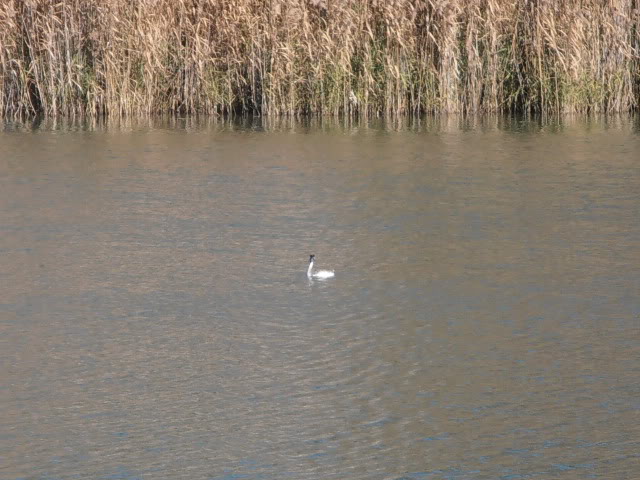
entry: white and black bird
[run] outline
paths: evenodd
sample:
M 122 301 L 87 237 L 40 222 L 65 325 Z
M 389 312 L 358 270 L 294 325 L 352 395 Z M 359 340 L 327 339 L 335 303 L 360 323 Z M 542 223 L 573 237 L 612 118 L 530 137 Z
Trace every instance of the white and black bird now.
M 321 270 L 314 272 L 313 270 L 315 255 L 311 254 L 309 260 L 309 264 L 308 268 L 307 273 L 308 278 L 325 279 L 330 278 L 335 276 L 335 272 L 332 270 Z

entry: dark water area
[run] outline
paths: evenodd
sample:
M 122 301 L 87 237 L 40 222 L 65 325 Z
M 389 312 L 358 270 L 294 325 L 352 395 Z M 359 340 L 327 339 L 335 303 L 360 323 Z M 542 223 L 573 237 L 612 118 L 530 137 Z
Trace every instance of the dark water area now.
M 442 117 L 404 123 L 252 122 L 230 123 L 179 119 L 99 124 L 6 124 L 0 134 L 0 459 L 2 479 L 200 479 L 223 480 L 329 479 L 640 479 L 640 123 L 634 118 L 538 120 Z M 312 252 L 321 268 L 336 269 L 336 277 L 327 281 L 309 280 L 304 272 Z

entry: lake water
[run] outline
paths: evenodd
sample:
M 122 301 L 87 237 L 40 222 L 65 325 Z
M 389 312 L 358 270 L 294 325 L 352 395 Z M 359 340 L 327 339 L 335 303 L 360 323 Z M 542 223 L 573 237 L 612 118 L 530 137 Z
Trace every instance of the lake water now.
M 253 122 L 222 123 L 177 119 L 106 124 L 6 124 L 0 135 L 0 260 L 1 474 L 2 479 L 209 479 L 213 480 L 346 479 L 640 479 L 640 123 L 638 119 L 474 120 L 445 117 L 403 123 Z M 312 252 L 319 267 L 336 269 L 335 279 L 310 282 L 304 273 Z

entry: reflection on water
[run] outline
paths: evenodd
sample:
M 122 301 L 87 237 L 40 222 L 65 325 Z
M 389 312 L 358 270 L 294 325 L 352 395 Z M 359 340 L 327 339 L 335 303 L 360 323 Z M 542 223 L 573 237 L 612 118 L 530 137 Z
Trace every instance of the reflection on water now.
M 530 121 L 500 118 L 480 120 L 439 117 L 401 123 L 206 122 L 189 119 L 130 121 L 110 125 L 74 124 L 6 125 L 0 136 L 0 289 L 3 478 L 64 479 L 417 479 L 639 478 L 640 474 L 640 301 L 640 168 L 638 122 L 621 119 Z M 309 254 L 316 253 L 320 267 L 336 268 L 335 280 L 308 282 L 305 273 Z

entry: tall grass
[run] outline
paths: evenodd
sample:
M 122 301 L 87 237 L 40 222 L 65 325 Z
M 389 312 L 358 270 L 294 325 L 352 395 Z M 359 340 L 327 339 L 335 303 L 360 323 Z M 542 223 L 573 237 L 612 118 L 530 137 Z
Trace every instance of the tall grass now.
M 44 115 L 127 115 L 161 113 L 248 113 L 268 115 L 296 115 L 303 114 L 379 116 L 433 112 L 616 112 L 638 110 L 640 102 L 640 0 L 4 0 L 0 5 L 0 108 L 4 116 Z

